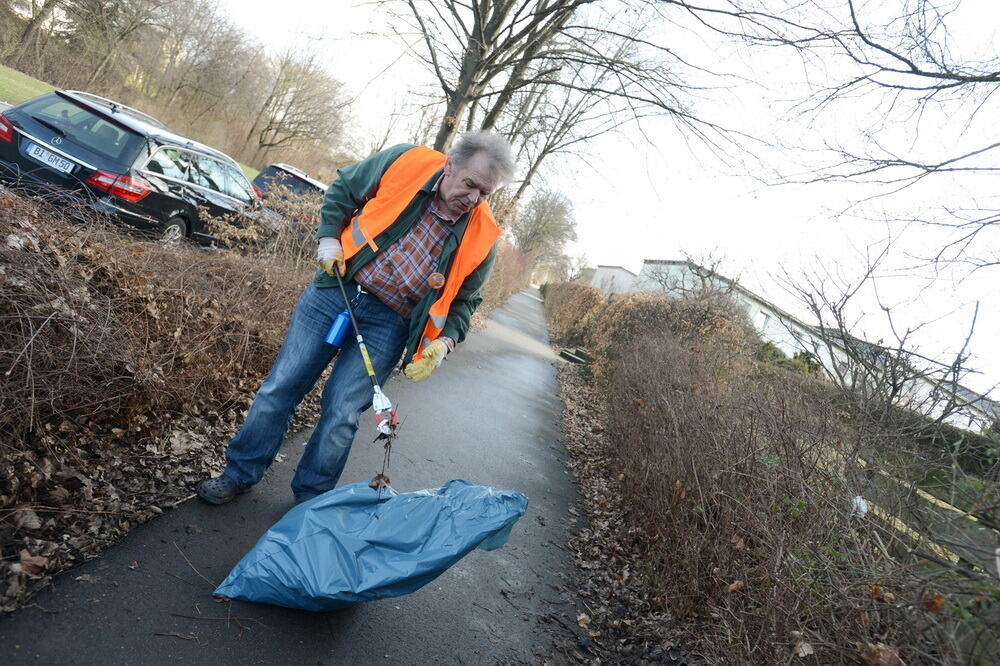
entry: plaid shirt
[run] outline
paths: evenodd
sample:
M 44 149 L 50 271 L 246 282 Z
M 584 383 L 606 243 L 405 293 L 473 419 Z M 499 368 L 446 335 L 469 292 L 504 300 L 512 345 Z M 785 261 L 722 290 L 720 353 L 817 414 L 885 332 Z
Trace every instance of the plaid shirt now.
M 433 188 L 434 196 L 419 220 L 395 243 L 376 255 L 373 260 L 358 270 L 355 276 L 355 281 L 404 318 L 409 318 L 415 306 L 431 289 L 428 279 L 436 270 L 443 242 L 452 231 L 457 218 L 452 218 L 437 206 L 438 181 Z

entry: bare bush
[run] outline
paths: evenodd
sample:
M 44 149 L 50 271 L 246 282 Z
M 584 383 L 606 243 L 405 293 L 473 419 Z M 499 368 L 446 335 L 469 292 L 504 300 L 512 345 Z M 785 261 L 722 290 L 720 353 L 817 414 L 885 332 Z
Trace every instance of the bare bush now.
M 305 268 L 315 268 L 316 244 L 315 233 L 322 201 L 322 194 L 296 193 L 281 185 L 274 185 L 269 190 L 264 208 L 248 214 L 209 219 L 208 227 L 213 236 L 217 238 L 222 247 L 247 255 L 264 258 Z
M 676 299 L 654 294 L 634 293 L 611 298 L 605 307 L 592 310 L 587 317 L 578 321 L 576 332 L 585 342 L 592 353 L 612 364 L 632 342 L 654 331 L 669 331 L 683 339 L 702 340 L 710 337 L 722 353 L 737 353 L 740 359 L 755 345 L 756 337 L 749 328 L 732 320 L 726 309 L 713 300 Z
M 157 243 L 131 242 L 93 220 L 80 227 L 61 220 L 58 214 L 33 204 L 17 204 L 5 215 L 4 286 L 8 323 L 6 348 L 12 353 L 3 370 L 11 382 L 3 397 L 8 409 L 0 410 L 0 425 L 19 431 L 18 426 L 31 427 L 52 417 L 76 418 L 80 415 L 97 422 L 105 411 L 117 420 L 131 421 L 142 413 L 183 413 L 197 403 L 197 394 L 231 395 L 239 379 L 260 377 L 281 338 L 294 287 L 261 267 L 254 270 L 235 258 L 221 254 L 206 254 L 189 247 L 169 247 Z M 208 361 L 213 366 L 209 377 L 199 365 Z
M 94 554 L 191 492 L 196 482 L 220 463 L 224 446 L 239 424 L 280 343 L 292 304 L 308 275 L 273 262 L 249 262 L 237 255 L 135 240 L 94 217 L 72 222 L 56 208 L 2 194 L 0 202 L 0 433 L 0 540 L 2 544 L 0 610 L 12 610 L 53 574 Z
M 544 309 L 549 323 L 550 334 L 553 339 L 569 344 L 581 343 L 578 325 L 605 300 L 602 294 L 598 289 L 585 284 L 565 282 L 546 285 Z
M 679 616 L 697 624 L 697 650 L 715 661 L 730 663 L 775 663 L 803 659 L 808 663 L 988 663 L 998 650 L 1000 570 L 996 516 L 999 447 L 988 450 L 989 439 L 980 435 L 978 468 L 959 461 L 962 441 L 977 439 L 972 433 L 957 434 L 954 447 L 929 446 L 893 419 L 874 420 L 830 382 L 755 361 L 753 335 L 708 303 L 634 294 L 589 310 L 586 326 L 588 346 L 600 360 L 595 376 L 604 412 L 604 451 L 633 528 L 647 538 L 642 574 L 655 599 Z M 559 313 L 587 307 L 557 289 Z

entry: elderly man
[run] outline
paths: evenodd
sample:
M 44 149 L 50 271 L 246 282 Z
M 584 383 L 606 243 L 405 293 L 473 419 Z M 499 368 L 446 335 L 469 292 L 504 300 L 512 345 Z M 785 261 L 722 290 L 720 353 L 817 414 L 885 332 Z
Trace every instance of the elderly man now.
M 446 155 L 434 150 L 406 144 L 387 149 L 342 170 L 326 192 L 317 231 L 319 271 L 299 299 L 278 356 L 258 392 L 241 429 L 227 448 L 227 464 L 222 475 L 199 484 L 198 497 L 211 504 L 224 504 L 259 481 L 279 449 L 295 408 L 337 354 L 337 359 L 321 396 L 321 414 L 297 469 L 291 488 L 298 503 L 334 488 L 344 468 L 357 428 L 360 414 L 372 404 L 372 386 L 354 336 L 349 334 L 339 352 L 324 340 L 332 322 L 346 307 L 334 271 L 340 271 L 379 384 L 384 383 L 402 355 L 407 377 L 416 382 L 428 377 L 467 333 L 471 316 L 481 301 L 479 292 L 491 272 L 499 230 L 485 198 L 512 175 L 513 162 L 508 144 L 497 135 L 481 132 L 464 134 Z

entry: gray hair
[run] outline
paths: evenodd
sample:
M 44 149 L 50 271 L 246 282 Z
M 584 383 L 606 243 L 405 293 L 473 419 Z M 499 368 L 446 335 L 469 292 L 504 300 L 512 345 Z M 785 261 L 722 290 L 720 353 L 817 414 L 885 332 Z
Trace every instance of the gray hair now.
M 507 183 L 513 179 L 514 171 L 514 159 L 508 141 L 499 135 L 485 131 L 475 131 L 463 133 L 447 153 L 453 164 L 459 167 L 466 165 L 473 156 L 480 152 L 484 153 L 490 162 L 499 185 Z

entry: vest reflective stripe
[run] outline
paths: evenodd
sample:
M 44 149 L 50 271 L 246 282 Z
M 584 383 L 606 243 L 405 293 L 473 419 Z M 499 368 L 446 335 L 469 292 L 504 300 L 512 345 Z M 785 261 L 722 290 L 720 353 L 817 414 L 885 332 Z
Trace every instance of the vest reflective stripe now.
M 422 349 L 441 335 L 453 300 L 462 286 L 466 277 L 476 269 L 486 258 L 500 234 L 488 204 L 484 201 L 473 211 L 461 242 L 456 251 L 449 269 L 445 284 L 440 291 L 440 296 L 431 306 L 421 338 L 421 343 L 414 354 L 414 360 L 420 360 Z
M 443 167 L 446 157 L 440 152 L 422 146 L 410 149 L 397 158 L 381 178 L 373 198 L 367 202 L 341 234 L 341 242 L 346 259 L 350 259 L 366 244 L 377 252 L 378 248 L 374 241 L 377 236 L 393 224 L 420 190 L 435 173 Z M 453 256 L 443 285 L 439 291 L 439 297 L 431 306 L 414 358 L 420 360 L 420 351 L 441 335 L 452 303 L 465 280 L 486 258 L 501 234 L 488 204 L 484 201 L 473 210 L 461 241 Z
M 357 216 L 351 222 L 350 228 L 352 240 L 357 248 L 358 248 L 367 243 L 371 246 L 373 251 L 377 251 L 378 248 L 374 241 L 366 239 L 364 233 L 363 233 Z M 352 254 L 357 251 L 356 249 Z

